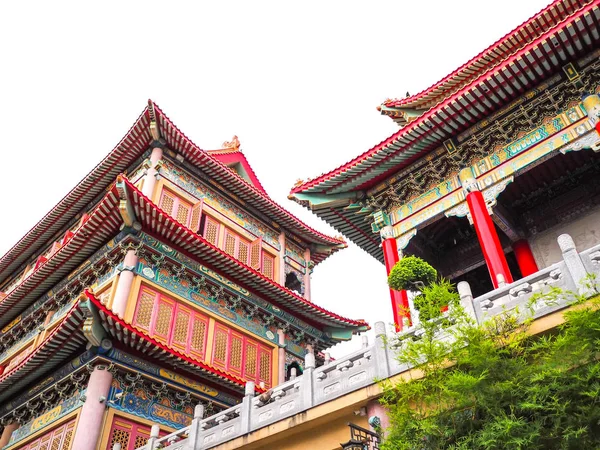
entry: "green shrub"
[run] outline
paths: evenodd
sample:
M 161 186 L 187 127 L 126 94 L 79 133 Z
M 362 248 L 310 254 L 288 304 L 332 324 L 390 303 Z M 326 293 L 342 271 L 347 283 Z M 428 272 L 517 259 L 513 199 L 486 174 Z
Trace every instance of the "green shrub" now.
M 392 269 L 388 278 L 388 285 L 395 290 L 414 290 L 421 291 L 424 287 L 429 285 L 435 281 L 437 277 L 437 271 L 429 264 L 420 258 L 413 256 L 408 256 L 401 259 Z

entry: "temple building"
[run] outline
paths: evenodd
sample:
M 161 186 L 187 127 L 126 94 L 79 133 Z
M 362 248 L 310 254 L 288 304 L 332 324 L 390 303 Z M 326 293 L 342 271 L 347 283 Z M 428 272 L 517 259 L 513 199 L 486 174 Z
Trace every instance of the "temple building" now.
M 220 149 L 206 152 L 194 144 L 151 101 L 120 143 L 71 191 L 0 259 L 0 448 L 13 450 L 110 449 L 132 450 L 146 444 L 152 424 L 157 424 L 161 436 L 191 424 L 196 405 L 202 405 L 207 416 L 238 405 L 249 389 L 258 395 L 302 372 L 306 355 L 312 355 L 319 366 L 327 356 L 322 350 L 369 328 L 365 321 L 348 319 L 322 308 L 312 301 L 310 282 L 314 267 L 333 253 L 347 246 L 343 239 L 326 236 L 303 223 L 269 198 L 240 148 L 237 137 Z
M 307 207 L 385 265 L 389 271 L 402 255 L 417 255 L 436 267 L 441 275 L 452 282 L 469 281 L 474 297 L 526 277 L 561 260 L 555 237 L 568 232 L 582 251 L 600 243 L 600 97 L 600 2 L 585 0 L 560 0 L 553 3 L 450 74 L 417 95 L 387 100 L 377 110 L 397 123 L 400 129 L 377 145 L 343 165 L 312 180 L 299 182 L 291 191 L 290 198 Z M 395 322 L 399 330 L 414 318 L 406 292 L 390 291 Z

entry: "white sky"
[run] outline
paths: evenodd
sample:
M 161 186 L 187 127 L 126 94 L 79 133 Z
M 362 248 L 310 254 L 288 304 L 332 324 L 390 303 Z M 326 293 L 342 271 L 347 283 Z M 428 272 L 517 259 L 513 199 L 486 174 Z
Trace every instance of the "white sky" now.
M 151 98 L 200 148 L 215 149 L 235 134 L 239 136 L 243 150 L 268 193 L 285 208 L 324 233 L 338 234 L 321 220 L 286 198 L 297 178 L 308 179 L 339 166 L 391 135 L 398 128 L 391 119 L 379 115 L 375 108 L 388 97 L 403 97 L 408 90 L 412 95 L 440 79 L 544 7 L 549 0 L 459 1 L 398 1 L 210 2 L 174 2 L 136 1 L 122 2 L 5 1 L 0 3 L 0 126 L 2 163 L 0 255 L 4 253 L 96 165 L 125 134 Z M 353 245 L 316 267 L 312 285 L 314 302 L 347 317 L 392 323 L 384 266 Z M 355 341 L 332 348 L 332 356 L 341 356 L 359 344 Z

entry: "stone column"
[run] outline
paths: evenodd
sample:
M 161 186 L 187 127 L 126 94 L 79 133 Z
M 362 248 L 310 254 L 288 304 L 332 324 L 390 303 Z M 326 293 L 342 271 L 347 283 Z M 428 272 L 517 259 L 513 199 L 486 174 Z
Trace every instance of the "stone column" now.
M 7 445 L 13 432 L 20 427 L 19 422 L 11 422 L 5 426 L 1 436 L 0 437 L 0 449 Z
M 112 381 L 112 374 L 107 370 L 95 367 L 90 376 L 85 394 L 86 399 L 82 408 L 76 430 L 72 448 L 79 450 L 95 450 L 98 442 L 101 435 L 106 403 Z
M 134 250 L 130 249 L 127 252 L 123 262 L 123 268 L 120 274 L 117 282 L 117 286 L 112 304 L 112 310 L 116 315 L 122 319 L 124 318 L 131 289 L 135 275 L 135 269 L 138 262 L 138 258 Z
M 311 254 L 310 249 L 307 248 L 304 253 L 305 263 L 304 286 L 304 296 L 307 300 L 311 301 L 310 270 L 310 266 Z
M 280 251 L 279 252 L 279 283 L 283 286 L 285 286 L 286 280 L 285 266 L 286 244 L 286 240 L 285 233 L 281 232 L 279 236 Z
M 539 269 L 536 262 L 530 246 L 526 239 L 522 239 L 512 244 L 513 250 L 520 270 L 523 277 L 530 275 L 539 271 Z
M 278 384 L 281 384 L 285 382 L 286 375 L 285 364 L 285 332 L 280 329 L 277 330 L 279 347 L 278 350 Z
M 464 190 L 466 195 L 466 199 L 470 214 L 491 278 L 494 288 L 498 288 L 500 284 L 498 280 L 499 276 L 507 283 L 512 283 L 513 279 L 511 274 L 497 233 L 483 196 L 477 186 L 477 182 L 470 167 L 462 170 L 459 175 Z
M 389 289 L 392 304 L 394 325 L 395 324 L 396 331 L 402 331 L 404 324 L 404 319 L 407 318 L 410 326 L 411 322 L 411 316 L 407 292 L 403 290 L 401 291 Z M 395 264 L 399 261 L 400 257 L 397 247 L 396 239 L 393 236 L 393 229 L 390 225 L 383 227 L 380 233 L 382 240 L 382 245 L 386 270 L 388 277 Z
M 154 147 L 151 154 L 150 159 L 150 167 L 145 175 L 142 189 L 142 193 L 147 197 L 151 199 L 153 195 L 156 182 L 156 176 L 158 172 L 155 168 L 157 162 L 162 159 L 163 155 L 163 150 L 159 147 Z

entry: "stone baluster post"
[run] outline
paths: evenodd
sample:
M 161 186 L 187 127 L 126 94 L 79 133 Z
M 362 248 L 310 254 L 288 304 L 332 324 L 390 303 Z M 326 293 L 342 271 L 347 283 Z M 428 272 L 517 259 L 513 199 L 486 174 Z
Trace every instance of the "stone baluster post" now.
M 241 434 L 246 434 L 250 432 L 251 424 L 252 404 L 254 396 L 255 390 L 255 383 L 247 380 L 245 387 L 245 395 L 242 401 L 240 418 L 241 420 Z
M 374 326 L 375 336 L 374 354 L 377 367 L 377 377 L 380 379 L 384 379 L 390 377 L 390 371 L 389 358 L 387 346 L 387 339 L 386 330 L 384 322 L 376 322 Z
M 147 442 L 147 447 L 145 447 L 149 450 L 155 450 L 156 446 L 156 442 L 159 436 L 160 430 L 160 429 L 158 425 L 152 425 L 150 433 L 150 436 Z
M 470 317 L 478 324 L 478 319 L 475 310 L 473 302 L 473 297 L 471 289 L 469 283 L 464 281 L 458 283 L 457 288 L 460 298 L 460 302 L 466 314 Z
M 188 436 L 188 446 L 190 450 L 195 450 L 198 441 L 199 446 L 199 436 L 201 431 L 200 424 L 203 418 L 204 414 L 204 406 L 200 404 L 195 406 L 194 417 L 190 426 Z
M 278 349 L 278 384 L 281 384 L 285 382 L 286 374 L 286 370 L 285 366 L 286 362 L 285 343 L 285 332 L 281 329 L 277 330 L 279 348 Z
M 368 336 L 366 334 L 362 334 L 364 335 L 361 335 L 361 342 L 362 348 L 367 348 L 368 346 Z
M 314 370 L 316 365 L 315 362 L 315 355 L 312 353 L 307 353 L 305 356 L 305 366 L 304 371 L 301 378 L 301 384 L 300 388 L 301 390 L 302 404 L 304 408 L 309 408 L 313 406 L 314 402 Z
M 594 292 L 587 284 L 587 280 L 588 274 L 577 250 L 574 242 L 571 236 L 567 234 L 563 234 L 558 237 L 558 243 L 562 253 L 564 261 L 578 290 L 579 294 L 584 295 L 590 295 Z
M 112 450 L 121 450 L 122 448 L 121 444 L 119 443 L 115 443 L 112 448 Z

